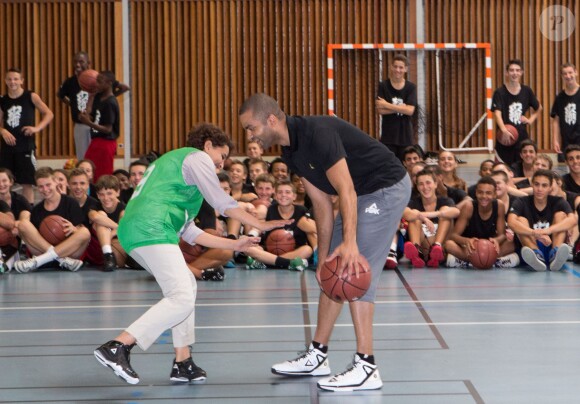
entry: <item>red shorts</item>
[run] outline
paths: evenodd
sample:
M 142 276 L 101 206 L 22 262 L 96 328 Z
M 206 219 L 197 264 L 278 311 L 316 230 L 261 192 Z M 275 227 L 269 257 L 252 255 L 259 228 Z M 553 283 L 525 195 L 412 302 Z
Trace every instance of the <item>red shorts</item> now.
M 115 153 L 116 155 L 117 144 L 116 140 L 109 140 L 101 138 L 93 138 L 86 152 L 84 157 L 90 160 L 95 164 L 94 181 L 95 182 L 103 175 L 112 175 L 113 171 L 114 161 Z

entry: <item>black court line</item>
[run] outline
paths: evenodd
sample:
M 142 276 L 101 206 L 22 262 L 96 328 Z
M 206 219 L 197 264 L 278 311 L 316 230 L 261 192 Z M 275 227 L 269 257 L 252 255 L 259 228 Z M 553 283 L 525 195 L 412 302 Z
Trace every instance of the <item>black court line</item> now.
M 305 343 L 308 347 L 312 340 L 312 335 L 310 313 L 310 309 L 308 301 L 308 291 L 306 283 L 306 279 L 304 271 L 301 274 L 300 283 L 301 297 L 303 317 L 304 328 L 305 338 Z
M 474 401 L 478 404 L 484 404 L 484 401 L 478 392 L 475 388 L 473 384 L 470 380 L 465 380 L 463 381 L 466 387 L 474 399 Z
M 434 324 L 427 312 L 409 284 L 403 275 L 398 268 L 395 271 L 409 295 L 414 302 L 419 311 L 426 322 L 439 343 L 442 349 L 450 349 L 436 326 Z

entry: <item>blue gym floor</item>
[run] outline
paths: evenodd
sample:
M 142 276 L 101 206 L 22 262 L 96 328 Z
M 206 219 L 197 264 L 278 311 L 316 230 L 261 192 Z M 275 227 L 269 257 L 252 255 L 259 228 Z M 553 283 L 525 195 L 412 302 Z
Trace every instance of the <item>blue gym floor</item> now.
M 194 399 L 201 403 L 526 403 L 573 403 L 579 401 L 580 327 L 580 267 L 569 265 L 570 269 L 556 273 L 536 273 L 520 268 L 507 270 L 413 269 L 403 264 L 398 271 L 384 271 L 378 293 L 375 322 L 375 354 L 385 386 L 381 390 L 355 393 L 335 393 L 316 390 L 316 378 L 285 379 L 270 373 L 271 364 L 295 357 L 311 339 L 314 331 L 319 290 L 313 272 L 298 273 L 282 270 L 248 271 L 236 268 L 227 269 L 225 282 L 198 282 L 197 310 L 198 340 L 194 347 L 194 361 L 209 373 L 204 384 L 172 385 L 168 378 L 173 357 L 170 333 L 165 333 L 147 353 L 135 347 L 131 361 L 141 378 L 139 386 L 128 385 L 94 360 L 92 349 L 116 335 L 162 296 L 156 282 L 147 272 L 124 270 L 106 274 L 91 266 L 74 273 L 53 270 L 27 274 L 8 273 L 0 276 L 0 402 L 117 403 L 156 403 Z M 339 318 L 330 347 L 330 364 L 333 372 L 341 372 L 351 360 L 355 344 L 349 312 L 345 309 Z

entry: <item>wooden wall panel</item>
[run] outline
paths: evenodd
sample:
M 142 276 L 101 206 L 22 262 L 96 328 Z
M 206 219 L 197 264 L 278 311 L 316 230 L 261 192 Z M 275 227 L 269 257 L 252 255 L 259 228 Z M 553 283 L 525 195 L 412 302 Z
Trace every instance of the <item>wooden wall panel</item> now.
M 323 114 L 327 111 L 326 43 L 416 42 L 416 3 L 411 0 L 129 0 L 130 53 L 121 54 L 120 0 L 0 0 L 0 72 L 14 65 L 23 67 L 27 86 L 37 91 L 55 113 L 55 121 L 37 138 L 40 157 L 65 157 L 73 155 L 72 126 L 67 108 L 58 101 L 55 94 L 61 82 L 72 73 L 72 55 L 81 48 L 89 52 L 97 69 L 108 68 L 120 73 L 124 62 L 129 64 L 130 83 L 132 155 L 139 156 L 151 150 L 165 151 L 184 145 L 187 131 L 198 122 L 211 121 L 233 135 L 237 153 L 245 154 L 245 140 L 237 119 L 237 109 L 246 97 L 259 90 L 276 97 L 289 114 Z M 577 50 L 580 40 L 580 28 L 566 41 L 552 42 L 543 37 L 538 28 L 539 15 L 549 5 L 561 3 L 580 16 L 580 0 L 443 0 L 425 2 L 425 42 L 492 42 L 493 87 L 502 83 L 505 63 L 512 57 L 520 57 L 525 63 L 524 82 L 535 90 L 545 109 L 532 134 L 543 148 L 549 148 L 549 109 L 555 95 L 561 88 L 558 67 L 564 61 L 580 62 Z M 443 52 L 440 59 L 442 69 L 443 125 L 446 145 L 456 147 L 484 111 L 484 55 L 481 51 Z M 383 53 L 382 65 L 377 51 L 335 51 L 336 114 L 377 137 L 379 130 L 379 118 L 373 109 L 378 81 L 387 77 L 392 52 Z M 419 118 L 425 121 L 429 148 L 436 148 L 437 120 L 435 81 L 435 54 L 427 53 L 425 58 L 426 84 L 426 101 Z M 411 61 L 409 78 L 416 82 L 417 60 L 414 52 L 406 52 Z M 475 134 L 473 143 L 483 145 L 485 133 L 483 127 Z
M 13 1 L 1 0 L 0 5 L 0 70 L 2 77 L 8 68 L 17 67 L 22 70 L 25 81 L 25 87 L 38 93 L 55 115 L 53 122 L 37 136 L 37 156 L 44 158 L 62 158 L 74 156 L 73 129 L 69 111 L 56 96 L 61 83 L 73 73 L 72 60 L 74 52 L 85 49 L 92 57 L 93 66 L 99 70 L 108 69 L 115 70 L 114 64 L 116 49 L 114 37 L 114 0 L 60 1 Z M 7 92 L 3 85 L 1 93 Z

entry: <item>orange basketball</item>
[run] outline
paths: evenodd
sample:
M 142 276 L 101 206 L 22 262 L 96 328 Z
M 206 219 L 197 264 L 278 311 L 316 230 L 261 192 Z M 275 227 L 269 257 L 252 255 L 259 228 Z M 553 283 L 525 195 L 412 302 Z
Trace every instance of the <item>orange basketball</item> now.
M 2 247 L 10 245 L 14 245 L 15 238 L 11 231 L 8 230 L 2 227 L 0 227 L 0 247 Z
M 510 146 L 516 143 L 518 139 L 519 134 L 518 133 L 517 128 L 512 125 L 508 124 L 505 125 L 505 126 L 507 130 L 511 133 L 514 138 L 512 139 L 505 135 L 502 131 L 498 129 L 496 135 L 496 141 L 505 146 Z
M 265 243 L 266 249 L 269 252 L 276 255 L 281 255 L 291 251 L 295 250 L 296 246 L 295 240 L 292 233 L 283 229 L 276 229 L 271 232 L 268 236 Z
M 52 245 L 55 246 L 59 244 L 66 239 L 66 237 L 63 226 L 63 217 L 56 215 L 49 215 L 42 221 L 39 230 L 40 233 L 45 240 Z
M 95 93 L 97 90 L 97 78 L 99 74 L 96 70 L 88 69 L 81 72 L 78 76 L 78 81 L 81 89 L 90 93 Z
M 354 270 L 350 273 L 345 269 L 339 277 L 337 270 L 340 264 L 340 257 L 337 257 L 331 261 L 325 262 L 321 270 L 320 277 L 320 285 L 323 292 L 330 298 L 336 301 L 355 301 L 361 298 L 366 292 L 371 284 L 372 274 L 368 262 L 364 259 L 365 264 L 368 270 L 364 270 L 363 266 L 359 266 L 359 277 L 357 278 Z
M 493 244 L 490 240 L 484 239 L 478 239 L 475 246 L 475 251 L 471 254 L 469 258 L 473 266 L 478 269 L 489 269 L 495 264 L 497 257 L 497 253 Z
M 207 250 L 206 248 L 198 244 L 192 245 L 180 238 L 179 246 L 186 262 L 190 263 L 196 260 L 201 254 Z

